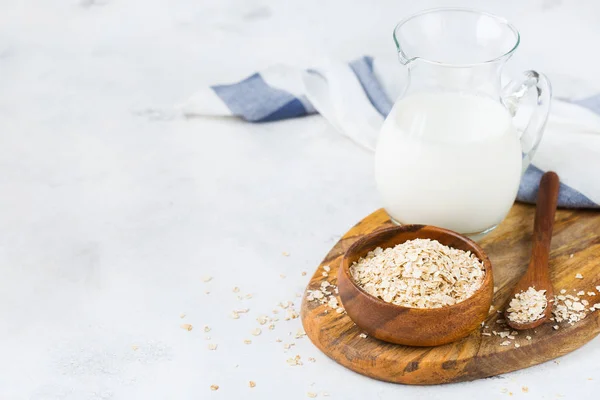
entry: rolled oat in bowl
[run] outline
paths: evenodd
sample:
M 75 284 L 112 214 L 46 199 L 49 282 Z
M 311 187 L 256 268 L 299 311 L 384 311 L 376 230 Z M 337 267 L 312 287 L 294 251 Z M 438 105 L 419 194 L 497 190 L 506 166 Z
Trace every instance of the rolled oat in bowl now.
M 436 240 L 424 239 L 413 239 L 386 249 L 378 247 L 350 266 L 350 272 L 354 281 L 366 292 L 386 302 L 401 306 L 415 308 L 438 308 L 459 303 L 470 297 L 482 286 L 485 275 L 484 265 L 474 254 L 443 245 Z

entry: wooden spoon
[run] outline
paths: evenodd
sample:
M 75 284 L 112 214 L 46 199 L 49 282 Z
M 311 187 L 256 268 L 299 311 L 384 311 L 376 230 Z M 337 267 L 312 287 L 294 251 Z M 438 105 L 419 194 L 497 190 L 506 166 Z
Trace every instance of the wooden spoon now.
M 552 305 L 550 302 L 554 297 L 552 285 L 549 274 L 548 261 L 558 195 L 560 183 L 557 173 L 551 172 L 546 172 L 541 179 L 538 193 L 533 235 L 533 247 L 532 254 L 527 271 L 515 287 L 510 298 L 512 300 L 515 296 L 515 294 L 526 291 L 529 287 L 533 287 L 537 290 L 546 290 L 545 295 L 548 302 L 543 317 L 532 322 L 526 323 L 517 323 L 512 321 L 508 318 L 508 314 L 505 310 L 505 319 L 508 325 L 517 330 L 531 329 L 537 327 L 545 322 L 551 317 Z

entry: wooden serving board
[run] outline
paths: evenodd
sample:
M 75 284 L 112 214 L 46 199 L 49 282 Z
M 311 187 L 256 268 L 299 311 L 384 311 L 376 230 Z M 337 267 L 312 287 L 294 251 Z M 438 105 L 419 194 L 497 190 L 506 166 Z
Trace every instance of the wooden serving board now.
M 478 329 L 463 340 L 437 347 L 412 347 L 386 343 L 370 337 L 361 338 L 359 329 L 346 314 L 339 314 L 315 301 L 307 301 L 304 295 L 301 316 L 305 331 L 315 345 L 330 358 L 355 372 L 385 381 L 408 384 L 437 384 L 472 380 L 500 374 L 539 364 L 573 351 L 592 339 L 600 332 L 600 311 L 590 312 L 586 318 L 572 326 L 561 322 L 559 330 L 554 330 L 551 323 L 529 331 L 521 331 L 514 341 L 519 343 L 521 347 L 498 345 L 505 340 L 497 336 L 483 336 Z M 600 303 L 600 292 L 594 288 L 600 284 L 600 212 L 586 211 L 557 210 L 550 257 L 551 278 L 557 294 L 562 288 L 575 295 L 572 289 L 597 292 L 596 296 L 584 296 L 591 304 Z M 480 242 L 492 262 L 496 292 L 493 305 L 503 310 L 512 289 L 526 269 L 530 255 L 535 207 L 517 203 L 499 227 Z M 380 228 L 393 225 L 384 210 L 378 210 L 361 221 L 346 233 L 327 255 L 313 276 L 307 288 L 311 290 L 317 289 L 323 279 L 328 279 L 331 284 L 337 284 L 336 277 L 342 254 L 361 236 Z M 505 331 L 495 321 L 504 317 L 494 311 L 486 319 L 487 330 Z M 329 265 L 331 270 L 327 278 L 322 277 L 323 265 Z M 584 279 L 575 279 L 577 273 L 583 274 Z M 533 340 L 524 339 L 528 334 Z

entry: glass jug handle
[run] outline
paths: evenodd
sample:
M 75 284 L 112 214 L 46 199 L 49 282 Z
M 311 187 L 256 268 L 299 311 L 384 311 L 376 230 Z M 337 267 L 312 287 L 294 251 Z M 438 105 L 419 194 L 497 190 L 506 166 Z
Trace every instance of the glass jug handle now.
M 525 128 L 521 133 L 520 138 L 523 155 L 523 172 L 527 169 L 534 155 L 541 140 L 547 120 L 549 115 L 552 91 L 550 82 L 546 76 L 533 70 L 529 70 L 524 72 L 521 77 L 512 81 L 505 86 L 503 90 L 503 101 L 513 118 L 523 106 L 522 101 L 524 97 L 533 90 L 536 100 Z

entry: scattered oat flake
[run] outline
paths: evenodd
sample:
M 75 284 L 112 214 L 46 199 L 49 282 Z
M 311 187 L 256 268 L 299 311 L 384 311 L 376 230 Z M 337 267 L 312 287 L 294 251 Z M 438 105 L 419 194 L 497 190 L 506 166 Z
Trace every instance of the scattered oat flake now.
M 560 292 L 560 294 L 565 294 L 567 292 L 566 289 L 561 289 Z
M 532 337 L 530 336 L 526 336 L 526 340 L 532 340 Z
M 595 289 L 600 292 L 600 286 L 596 286 Z
M 558 330 L 559 328 L 559 326 L 558 325 L 554 325 L 553 328 L 554 330 Z
M 322 272 L 322 276 L 327 277 L 329 276 L 327 272 Z
M 363 333 L 360 333 L 359 336 L 361 338 L 367 338 L 367 334 Z
M 322 396 L 327 397 L 331 395 L 327 392 L 322 392 Z
M 194 327 L 190 324 L 182 324 L 181 327 L 183 329 L 188 330 L 186 331 L 191 331 L 193 328 Z
M 528 393 L 529 390 L 527 386 L 524 386 L 521 388 L 522 392 L 527 393 Z
M 256 385 L 257 384 L 253 381 L 249 381 L 249 386 L 250 388 L 254 388 Z
M 282 274 L 280 274 L 280 278 L 282 279 L 286 278 L 286 275 Z
M 571 325 L 573 325 L 586 317 L 586 306 L 590 303 L 586 300 L 581 300 L 577 297 L 570 295 L 559 295 L 554 297 L 553 314 L 555 322 L 567 322 Z
M 326 266 L 323 266 L 324 271 L 329 272 L 330 272 L 330 266 L 328 265 L 324 265 Z
M 302 337 L 306 336 L 306 332 L 301 328 L 299 328 L 296 333 L 295 338 L 298 339 L 302 338 Z
M 286 314 L 286 315 L 284 318 L 284 320 L 288 321 L 289 320 L 295 319 L 299 317 L 299 314 L 293 309 L 287 309 Z
M 208 325 L 205 325 L 203 329 L 204 329 L 204 333 L 205 331 L 206 333 L 212 330 L 211 329 Z
M 239 319 L 239 315 L 236 311 L 232 311 L 230 314 L 230 317 L 233 319 Z
M 481 335 L 484 336 L 491 336 L 491 333 L 487 332 L 482 332 Z
M 244 344 L 250 344 L 253 342 L 251 340 L 247 339 L 245 339 L 244 342 Z
M 236 286 L 237 287 L 235 287 L 231 290 L 235 293 L 238 293 L 240 290 L 240 288 Z
M 583 278 L 582 274 L 578 273 L 575 275 L 576 280 L 577 279 L 583 279 Z
M 515 348 L 519 348 L 520 346 L 520 344 L 518 343 L 516 343 L 514 344 Z
M 132 349 L 135 351 L 139 349 L 139 346 L 135 345 L 132 345 Z
M 283 341 L 279 338 L 275 338 L 277 339 L 275 341 L 280 343 L 281 342 Z
M 293 366 L 299 366 L 303 365 L 300 355 L 297 355 L 293 357 L 288 359 L 287 361 L 288 365 Z
M 500 346 L 507 346 L 511 344 L 511 342 L 507 340 L 508 341 L 502 341 L 504 342 L 500 343 Z
M 587 295 L 590 296 L 596 296 L 596 293 L 594 292 L 587 292 Z
M 183 314 L 180 314 L 180 318 L 182 319 L 185 318 L 186 314 L 185 313 L 181 313 Z
M 308 300 L 319 299 L 323 298 L 324 296 L 323 292 L 317 289 L 318 290 L 311 291 L 308 296 Z
M 307 272 L 306 271 L 302 271 L 301 274 L 301 276 L 306 276 L 307 274 Z
M 327 304 L 330 308 L 334 308 L 334 309 L 338 308 L 338 302 L 337 298 L 331 296 Z
M 257 328 L 255 329 L 250 333 L 255 336 L 259 336 L 262 332 L 260 328 Z
M 281 308 L 286 309 L 287 309 L 294 306 L 294 303 L 291 301 L 284 302 L 286 303 L 281 302 L 278 304 Z
M 316 359 L 312 357 L 308 357 L 308 361 L 310 362 L 314 362 L 312 363 L 316 362 Z
M 585 294 L 585 292 L 583 291 L 579 291 L 577 294 L 577 296 L 584 296 Z
M 208 349 L 212 351 L 216 350 L 218 346 L 217 344 L 211 343 L 212 344 L 208 344 Z
M 215 391 L 219 389 L 219 386 L 218 385 L 214 385 L 214 384 L 210 386 L 210 389 L 213 391 Z
M 210 291 L 205 291 L 205 294 L 208 295 L 210 294 Z
M 207 276 L 203 277 L 203 282 L 208 282 L 212 280 L 212 276 Z
M 282 255 L 287 257 L 291 254 L 289 253 L 285 251 L 284 252 L 283 250 Z
M 310 398 L 315 398 L 317 397 L 317 393 L 313 392 L 307 392 L 307 396 Z

